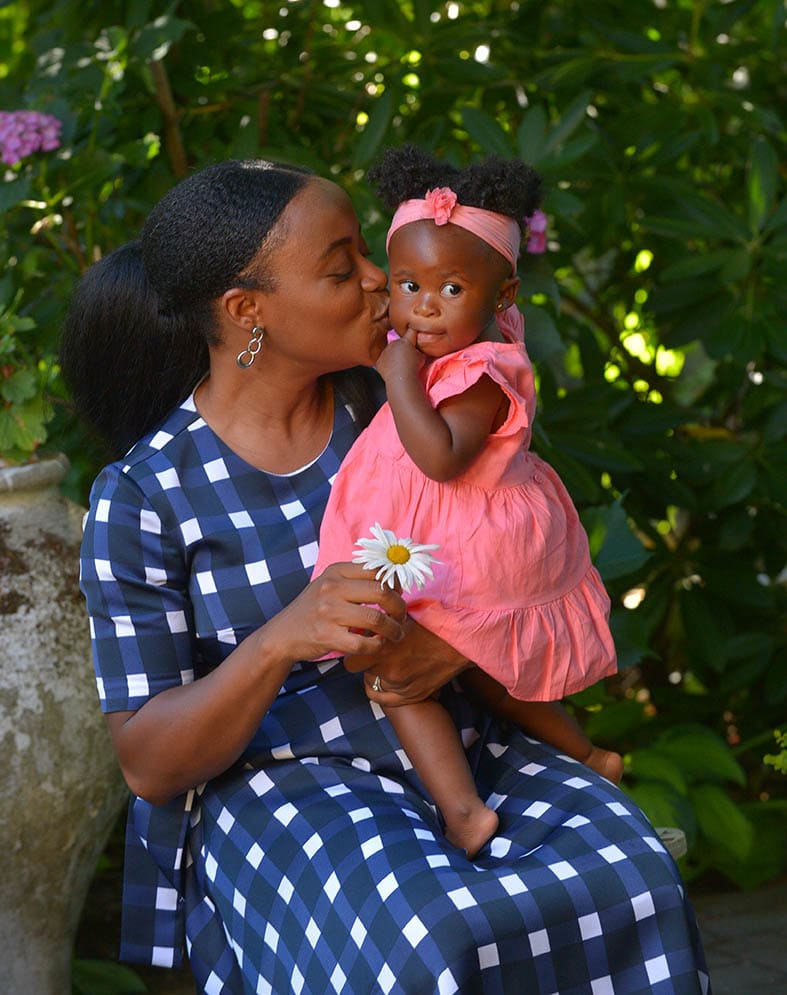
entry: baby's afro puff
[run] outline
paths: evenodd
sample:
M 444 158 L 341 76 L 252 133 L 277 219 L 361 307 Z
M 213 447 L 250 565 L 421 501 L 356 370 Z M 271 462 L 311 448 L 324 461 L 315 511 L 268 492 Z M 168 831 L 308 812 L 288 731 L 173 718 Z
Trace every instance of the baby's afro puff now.
M 458 204 L 486 209 L 513 218 L 521 227 L 523 218 L 532 215 L 540 203 L 542 195 L 542 179 L 536 171 L 520 159 L 504 159 L 495 155 L 461 169 L 410 143 L 400 147 L 388 148 L 368 173 L 368 179 L 387 208 L 393 211 L 405 200 L 424 197 L 427 191 L 439 187 L 448 186 L 457 194 Z

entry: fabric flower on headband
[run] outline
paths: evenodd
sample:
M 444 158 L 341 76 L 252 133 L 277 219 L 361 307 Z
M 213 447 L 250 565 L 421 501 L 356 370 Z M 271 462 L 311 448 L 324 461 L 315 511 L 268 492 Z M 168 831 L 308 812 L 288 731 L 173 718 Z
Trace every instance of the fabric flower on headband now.
M 439 226 L 446 224 L 449 220 L 452 212 L 457 203 L 457 196 L 450 187 L 441 187 L 426 191 L 424 199 L 427 205 L 433 212 L 435 224 Z
M 410 538 L 398 538 L 391 530 L 383 529 L 378 522 L 370 530 L 374 538 L 362 538 L 357 540 L 353 562 L 362 564 L 367 569 L 376 571 L 375 578 L 393 589 L 395 580 L 399 581 L 403 591 L 408 592 L 414 587 L 423 588 L 428 578 L 432 578 L 433 574 L 430 564 L 440 562 L 433 558 L 430 551 L 440 547 L 436 544 L 417 544 Z
M 526 226 L 528 239 L 527 241 L 526 250 L 529 254 L 541 254 L 545 252 L 547 247 L 547 237 L 546 233 L 547 225 L 547 217 L 544 212 L 540 210 L 536 210 L 532 215 L 523 219 Z

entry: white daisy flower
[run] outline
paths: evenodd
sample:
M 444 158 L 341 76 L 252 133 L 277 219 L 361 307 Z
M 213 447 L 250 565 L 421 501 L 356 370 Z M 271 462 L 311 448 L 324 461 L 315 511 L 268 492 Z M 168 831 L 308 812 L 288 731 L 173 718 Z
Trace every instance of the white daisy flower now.
M 422 588 L 433 575 L 431 563 L 440 563 L 432 556 L 430 551 L 439 548 L 439 544 L 417 544 L 410 538 L 398 538 L 391 530 L 383 529 L 377 522 L 370 530 L 374 538 L 361 538 L 356 541 L 357 548 L 352 562 L 361 563 L 367 569 L 376 570 L 375 578 L 393 588 L 397 578 L 404 592 L 410 592 L 413 587 Z

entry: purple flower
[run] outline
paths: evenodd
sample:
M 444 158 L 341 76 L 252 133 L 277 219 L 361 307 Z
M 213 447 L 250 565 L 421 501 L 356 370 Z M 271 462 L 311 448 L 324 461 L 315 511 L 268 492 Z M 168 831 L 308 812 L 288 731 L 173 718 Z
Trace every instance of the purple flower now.
M 544 212 L 540 210 L 536 210 L 532 215 L 523 219 L 525 223 L 528 239 L 526 247 L 526 251 L 531 254 L 540 254 L 545 252 L 547 247 L 547 217 Z
M 0 111 L 0 160 L 7 165 L 12 166 L 26 157 L 39 150 L 50 151 L 59 147 L 62 124 L 55 116 L 34 111 L 14 111 L 8 112 Z

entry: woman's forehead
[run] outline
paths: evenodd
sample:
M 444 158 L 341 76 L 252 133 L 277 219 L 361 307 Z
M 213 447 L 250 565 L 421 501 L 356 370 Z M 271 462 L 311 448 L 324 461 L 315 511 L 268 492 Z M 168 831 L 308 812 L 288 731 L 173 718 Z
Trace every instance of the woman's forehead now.
M 335 250 L 339 244 L 357 241 L 359 230 L 358 220 L 349 197 L 342 189 L 332 182 L 321 177 L 316 177 L 309 180 L 291 200 L 281 218 L 281 239 L 280 252 L 297 258 L 303 263 L 306 258 L 318 261 Z
M 285 212 L 290 220 L 297 220 L 303 223 L 307 230 L 315 231 L 321 222 L 325 221 L 326 226 L 337 221 L 342 215 L 357 226 L 357 219 L 349 197 L 345 191 L 331 181 L 321 177 L 314 177 L 307 182 L 290 202 Z

